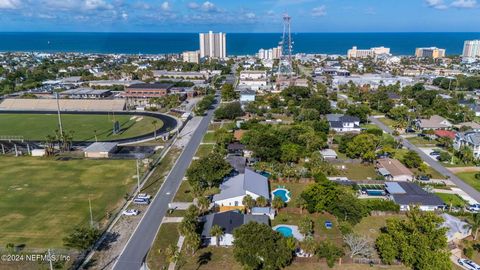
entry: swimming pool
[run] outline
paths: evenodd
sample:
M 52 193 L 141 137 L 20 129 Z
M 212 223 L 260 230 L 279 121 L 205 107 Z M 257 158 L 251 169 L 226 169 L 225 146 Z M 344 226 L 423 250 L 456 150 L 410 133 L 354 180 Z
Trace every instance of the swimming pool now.
M 293 232 L 291 228 L 282 226 L 278 227 L 274 230 L 276 231 L 283 235 L 285 237 L 291 237 L 293 236 Z
M 275 195 L 277 197 L 279 197 L 286 203 L 290 201 L 290 193 L 287 189 L 281 188 L 277 188 L 272 192 L 272 196 L 274 199 Z

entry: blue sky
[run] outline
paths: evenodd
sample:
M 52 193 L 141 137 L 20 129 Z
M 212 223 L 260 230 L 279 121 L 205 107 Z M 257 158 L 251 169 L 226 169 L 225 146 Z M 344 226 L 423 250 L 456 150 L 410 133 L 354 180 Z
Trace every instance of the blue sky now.
M 283 13 L 288 12 L 293 18 L 292 31 L 297 32 L 480 32 L 480 0 L 268 0 L 107 0 L 0 0 L 0 31 L 73 31 L 96 32 L 197 32 L 210 30 L 228 32 L 282 32 L 281 19 Z

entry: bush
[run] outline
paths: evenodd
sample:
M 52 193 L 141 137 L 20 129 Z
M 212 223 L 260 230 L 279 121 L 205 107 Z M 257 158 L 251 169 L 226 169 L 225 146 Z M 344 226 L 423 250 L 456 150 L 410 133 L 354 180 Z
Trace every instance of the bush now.
M 464 255 L 468 258 L 471 259 L 473 256 L 474 251 L 473 247 L 469 246 L 470 247 L 465 247 L 463 250 Z
M 480 180 L 480 173 L 476 173 L 475 175 L 475 179 Z
M 390 200 L 372 199 L 368 199 L 362 201 L 369 212 L 374 211 L 385 211 L 398 212 L 400 211 L 400 207 L 394 202 Z

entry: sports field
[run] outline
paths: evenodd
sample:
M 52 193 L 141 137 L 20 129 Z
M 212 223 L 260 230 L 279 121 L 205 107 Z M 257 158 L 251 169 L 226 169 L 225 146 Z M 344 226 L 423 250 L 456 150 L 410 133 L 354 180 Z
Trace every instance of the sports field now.
M 8 242 L 16 245 L 25 244 L 27 248 L 56 248 L 63 247 L 63 239 L 75 225 L 89 225 L 89 210 L 88 197 L 91 199 L 94 221 L 98 222 L 105 221 L 106 214 L 115 210 L 122 204 L 124 195 L 135 186 L 135 161 L 129 160 L 77 160 L 59 161 L 51 159 L 42 159 L 27 157 L 0 157 L 0 247 L 4 247 Z
M 73 134 L 73 141 L 95 141 L 95 133 L 98 140 L 103 141 L 129 138 L 146 134 L 153 132 L 154 128 L 153 121 L 157 120 L 156 127 L 158 130 L 163 125 L 162 121 L 151 117 L 143 116 L 121 115 L 88 115 L 62 114 L 62 124 L 64 130 Z M 56 130 L 58 130 L 58 119 L 56 114 L 0 114 L 0 136 L 22 136 L 28 140 L 36 140 L 40 141 L 45 140 L 47 135 L 54 135 Z M 114 120 L 119 122 L 121 131 L 119 134 L 112 135 Z

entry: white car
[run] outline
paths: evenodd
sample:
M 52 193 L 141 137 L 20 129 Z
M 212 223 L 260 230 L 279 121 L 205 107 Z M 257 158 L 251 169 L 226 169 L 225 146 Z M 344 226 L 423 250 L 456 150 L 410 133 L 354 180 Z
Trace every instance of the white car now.
M 463 259 L 461 258 L 456 261 L 459 263 L 459 264 L 467 269 L 472 270 L 478 270 L 480 269 L 480 265 L 479 265 L 472 261 L 467 259 Z
M 137 216 L 139 213 L 139 211 L 135 209 L 128 209 L 130 210 L 125 210 L 123 211 L 123 215 L 130 216 Z
M 139 193 L 136 197 L 136 198 L 141 199 L 145 199 L 150 200 L 152 196 L 145 193 Z
M 472 212 L 480 212 L 480 204 L 472 204 L 468 206 L 467 205 L 467 210 L 471 211 Z

